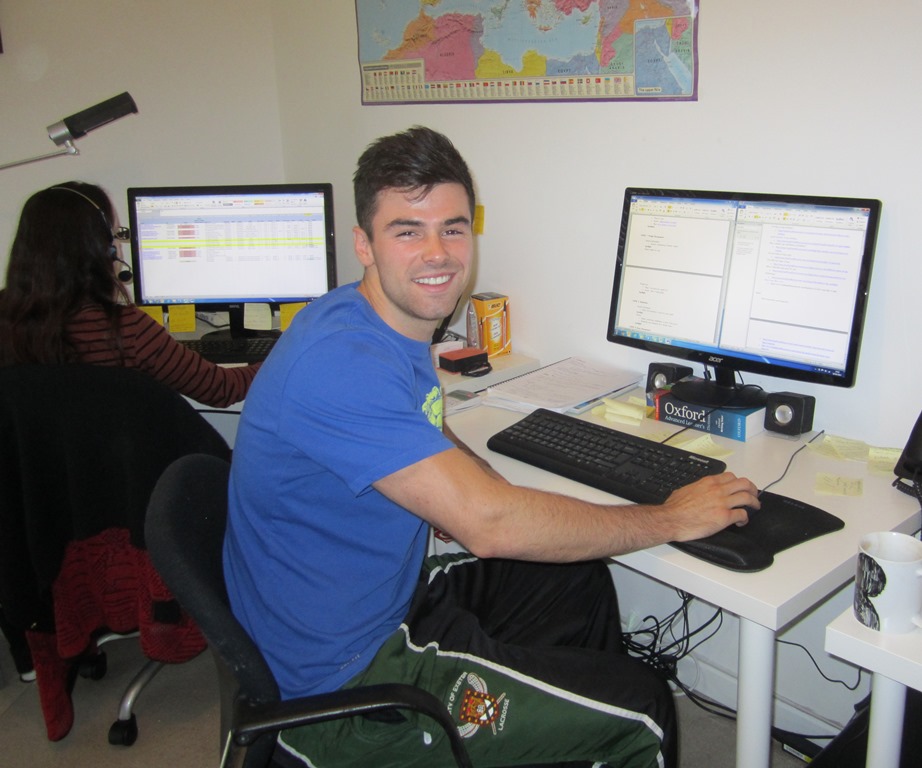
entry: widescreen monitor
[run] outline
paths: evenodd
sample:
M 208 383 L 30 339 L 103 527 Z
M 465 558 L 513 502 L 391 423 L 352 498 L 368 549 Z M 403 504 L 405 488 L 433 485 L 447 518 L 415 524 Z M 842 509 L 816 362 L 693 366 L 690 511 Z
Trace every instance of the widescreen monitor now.
M 295 183 L 289 184 L 128 188 L 128 195 L 135 302 L 140 305 L 162 305 L 167 308 L 186 303 L 208 311 L 229 311 L 231 336 L 253 335 L 242 326 L 245 303 L 278 304 L 308 302 L 330 291 L 336 284 L 332 186 L 327 183 Z
M 843 387 L 854 386 L 881 206 L 878 200 L 849 198 L 683 190 L 629 188 L 625 191 L 607 335 L 609 341 L 704 365 L 710 379 L 677 383 L 671 391 L 682 400 L 704 406 L 745 408 L 763 405 L 766 393 L 759 387 L 742 385 L 737 372 L 752 372 L 791 380 Z

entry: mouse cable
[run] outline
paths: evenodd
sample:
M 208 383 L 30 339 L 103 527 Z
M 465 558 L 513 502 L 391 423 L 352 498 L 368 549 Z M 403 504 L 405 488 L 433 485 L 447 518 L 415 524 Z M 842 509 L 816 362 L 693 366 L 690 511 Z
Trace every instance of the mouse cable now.
M 821 430 L 812 438 L 808 442 L 803 444 L 796 450 L 792 453 L 784 470 L 778 478 L 764 486 L 759 492 L 760 493 L 764 491 L 783 480 L 790 468 L 795 457 L 802 451 L 808 447 L 808 445 L 821 436 L 825 434 L 825 430 Z

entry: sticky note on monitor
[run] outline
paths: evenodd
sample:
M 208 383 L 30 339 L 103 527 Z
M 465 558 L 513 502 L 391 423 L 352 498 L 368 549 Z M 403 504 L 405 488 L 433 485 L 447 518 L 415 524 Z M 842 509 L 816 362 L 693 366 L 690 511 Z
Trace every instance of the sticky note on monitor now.
M 194 332 L 196 329 L 195 304 L 176 304 L 169 307 L 169 329 L 171 333 Z
M 280 305 L 280 329 L 283 331 L 289 327 L 296 313 L 306 306 L 306 302 L 296 302 L 294 303 L 285 303 Z
M 143 305 L 137 307 L 142 311 L 153 319 L 162 326 L 164 325 L 164 313 L 161 305 Z

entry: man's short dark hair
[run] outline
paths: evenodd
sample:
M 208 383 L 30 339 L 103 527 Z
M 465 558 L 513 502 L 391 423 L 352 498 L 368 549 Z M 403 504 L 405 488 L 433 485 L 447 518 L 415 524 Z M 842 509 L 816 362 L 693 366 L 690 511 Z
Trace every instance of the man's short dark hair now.
M 458 183 L 464 187 L 470 203 L 470 213 L 473 218 L 475 199 L 472 177 L 465 161 L 449 139 L 444 135 L 426 127 L 414 126 L 406 131 L 380 138 L 368 146 L 359 159 L 353 180 L 356 214 L 358 223 L 370 240 L 372 236 L 371 222 L 377 209 L 377 197 L 380 192 L 391 189 L 407 192 L 419 191 L 420 197 L 425 197 L 434 186 L 445 183 Z

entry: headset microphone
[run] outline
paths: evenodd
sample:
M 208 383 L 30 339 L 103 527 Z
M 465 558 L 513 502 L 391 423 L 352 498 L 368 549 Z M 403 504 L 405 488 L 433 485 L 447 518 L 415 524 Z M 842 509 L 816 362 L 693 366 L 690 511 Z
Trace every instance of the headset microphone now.
M 123 265 L 123 268 L 119 269 L 116 274 L 118 280 L 124 283 L 130 283 L 133 279 L 133 274 L 130 265 L 122 259 L 116 256 L 113 256 L 113 261 Z
M 111 230 L 107 216 L 100 206 L 92 199 L 80 191 L 69 187 L 55 186 L 50 189 L 70 192 L 77 195 L 85 200 L 97 210 L 101 215 L 103 224 L 110 237 L 110 244 L 108 250 L 108 254 L 113 261 L 119 263 L 124 266 L 116 274 L 118 280 L 123 283 L 130 283 L 133 279 L 133 274 L 130 265 L 118 256 L 118 251 L 114 242 L 115 237 Z

